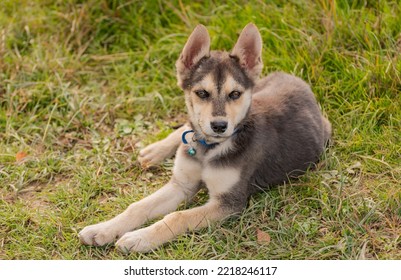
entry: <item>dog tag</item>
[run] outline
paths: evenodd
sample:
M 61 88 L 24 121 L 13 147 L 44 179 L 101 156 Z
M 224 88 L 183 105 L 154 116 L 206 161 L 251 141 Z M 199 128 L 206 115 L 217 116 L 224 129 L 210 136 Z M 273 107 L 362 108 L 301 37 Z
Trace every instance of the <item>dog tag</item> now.
M 193 156 L 197 155 L 196 154 L 196 150 L 195 149 L 191 147 L 191 149 L 190 147 L 187 151 L 188 155 Z

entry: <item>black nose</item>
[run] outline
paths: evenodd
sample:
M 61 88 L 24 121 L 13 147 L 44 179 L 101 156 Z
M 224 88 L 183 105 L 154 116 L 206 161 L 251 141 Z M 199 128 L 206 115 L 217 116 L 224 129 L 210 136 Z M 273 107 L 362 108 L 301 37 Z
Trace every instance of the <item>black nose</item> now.
M 214 121 L 216 122 L 211 122 L 211 127 L 214 132 L 219 133 L 224 133 L 226 131 L 227 127 L 227 122 L 225 121 Z

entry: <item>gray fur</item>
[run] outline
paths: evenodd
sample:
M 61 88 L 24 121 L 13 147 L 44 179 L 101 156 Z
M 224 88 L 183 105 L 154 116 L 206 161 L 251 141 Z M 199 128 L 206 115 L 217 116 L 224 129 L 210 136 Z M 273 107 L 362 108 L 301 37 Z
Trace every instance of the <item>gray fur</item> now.
M 331 134 L 330 124 L 322 115 L 313 93 L 308 85 L 300 79 L 292 75 L 277 72 L 257 81 L 253 81 L 247 77 L 244 70 L 237 70 L 238 75 L 234 76 L 237 82 L 253 88 L 253 99 L 249 112 L 237 127 L 238 132 L 232 136 L 232 147 L 227 153 L 219 155 L 212 159 L 211 163 L 217 167 L 230 167 L 234 166 L 241 169 L 241 181 L 233 187 L 229 193 L 221 195 L 220 199 L 223 207 L 228 207 L 235 211 L 239 211 L 245 207 L 247 200 L 251 194 L 262 188 L 283 183 L 292 177 L 297 177 L 306 171 L 310 166 L 318 161 Z M 201 71 L 196 71 L 186 79 L 188 86 L 200 80 L 209 73 L 214 71 L 214 76 L 224 80 L 228 72 L 236 72 L 226 67 L 228 60 L 221 60 L 211 57 L 200 61 L 206 65 Z M 203 147 L 200 151 L 207 154 L 209 149 Z M 224 108 L 221 103 L 215 108 Z M 217 85 L 223 81 L 216 80 Z
M 221 196 L 223 206 L 240 210 L 245 206 L 248 196 L 262 188 L 283 183 L 292 177 L 299 176 L 309 168 L 312 164 L 317 162 L 327 143 L 331 134 L 330 123 L 322 116 L 314 96 L 308 85 L 300 79 L 284 73 L 274 73 L 257 82 L 253 95 L 253 102 L 246 118 L 241 122 L 238 133 L 233 136 L 233 148 L 227 153 L 213 159 L 213 164 L 220 166 L 237 166 L 241 168 L 241 181 L 228 193 Z
M 246 206 L 249 196 L 262 188 L 283 183 L 292 177 L 296 177 L 302 174 L 312 165 L 317 162 L 327 143 L 331 134 L 330 124 L 322 115 L 315 98 L 309 86 L 299 78 L 283 73 L 273 73 L 257 82 L 253 92 L 253 102 L 247 115 L 238 127 L 238 132 L 231 137 L 233 142 L 232 147 L 229 152 L 219 155 L 212 159 L 211 163 L 217 167 L 236 167 L 241 169 L 241 181 L 236 184 L 230 192 L 221 195 L 220 199 L 223 207 L 227 207 L 235 212 L 240 211 Z M 199 147 L 199 152 L 206 154 L 213 148 Z

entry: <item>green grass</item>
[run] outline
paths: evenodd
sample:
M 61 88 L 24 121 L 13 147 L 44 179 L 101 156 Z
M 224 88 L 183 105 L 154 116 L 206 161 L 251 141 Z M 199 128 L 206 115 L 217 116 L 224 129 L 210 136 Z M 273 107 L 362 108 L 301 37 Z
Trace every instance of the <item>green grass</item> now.
M 91 0 L 87 1 L 3 0 L 0 9 L 0 259 L 340 259 L 401 259 L 401 143 L 401 30 L 401 3 L 397 1 L 223 1 L 143 1 Z M 333 124 L 333 141 L 317 168 L 301 178 L 252 197 L 249 206 L 240 218 L 232 218 L 203 230 L 189 233 L 151 253 L 123 255 L 112 246 L 98 248 L 79 245 L 77 234 L 84 226 L 110 218 L 119 213 L 131 203 L 155 191 L 168 180 L 172 165 L 171 159 L 157 169 L 142 171 L 135 161 L 139 147 L 162 138 L 185 119 L 184 98 L 176 84 L 174 64 L 189 34 L 198 22 L 208 26 L 214 49 L 230 49 L 236 41 L 238 33 L 249 22 L 253 22 L 259 27 L 264 43 L 264 74 L 277 70 L 289 72 L 301 77 L 310 83 L 325 113 Z M 258 244 L 256 234 L 258 228 L 271 236 L 270 244 Z M 206 201 L 208 194 L 202 193 L 193 204 L 197 205 Z M 29 155 L 21 162 L 16 162 L 16 154 L 22 151 Z

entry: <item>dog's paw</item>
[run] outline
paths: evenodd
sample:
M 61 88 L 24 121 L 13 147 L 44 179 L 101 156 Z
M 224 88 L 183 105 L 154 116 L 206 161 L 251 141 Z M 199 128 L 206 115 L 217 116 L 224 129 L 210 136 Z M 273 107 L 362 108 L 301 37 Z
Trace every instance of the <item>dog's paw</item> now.
M 170 156 L 172 152 L 170 147 L 163 144 L 161 140 L 158 142 L 154 143 L 144 148 L 139 152 L 138 161 L 142 167 L 143 168 L 148 168 L 152 166 L 154 166 L 160 163 L 165 159 Z
M 114 242 L 118 235 L 112 227 L 106 222 L 102 223 L 88 226 L 79 232 L 79 238 L 81 242 L 82 243 L 86 245 L 99 246 L 101 246 Z
M 116 243 L 116 247 L 121 251 L 125 253 L 134 252 L 139 252 L 144 253 L 156 248 L 158 246 L 150 240 L 149 241 L 149 236 L 150 235 L 146 234 L 146 229 L 142 229 L 131 232 L 129 232 L 123 235 Z

